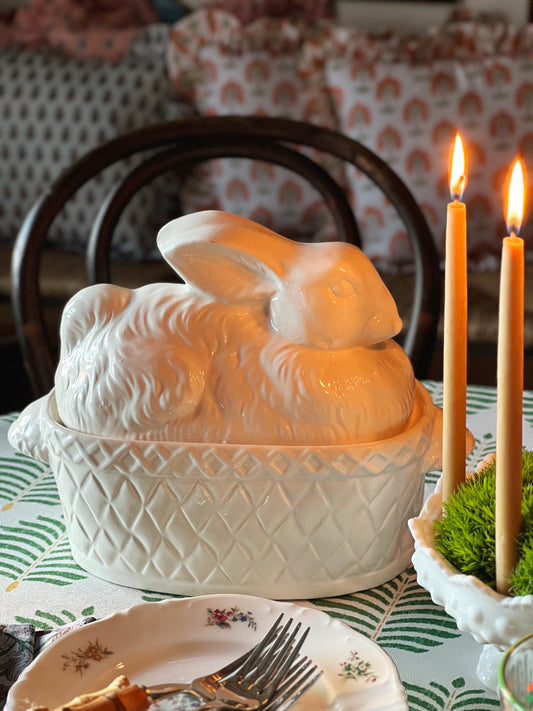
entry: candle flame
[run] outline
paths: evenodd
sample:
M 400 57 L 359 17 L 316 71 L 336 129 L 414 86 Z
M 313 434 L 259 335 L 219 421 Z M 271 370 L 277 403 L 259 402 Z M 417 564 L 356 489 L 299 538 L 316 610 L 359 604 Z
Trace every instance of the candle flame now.
M 507 189 L 505 213 L 508 233 L 518 235 L 521 227 L 525 209 L 525 173 L 523 163 L 519 156 L 513 163 L 510 170 Z
M 461 199 L 467 182 L 466 173 L 466 164 L 465 153 L 462 140 L 460 135 L 456 134 L 452 152 L 450 174 L 450 192 L 452 199 L 457 200 Z

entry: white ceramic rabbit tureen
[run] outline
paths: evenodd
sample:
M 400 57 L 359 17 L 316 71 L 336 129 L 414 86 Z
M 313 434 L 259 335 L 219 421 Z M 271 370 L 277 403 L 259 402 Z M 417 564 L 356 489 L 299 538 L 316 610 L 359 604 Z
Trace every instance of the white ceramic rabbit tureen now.
M 166 225 L 159 233 L 158 245 L 164 257 L 184 280 L 185 284 L 152 284 L 134 291 L 110 285 L 98 285 L 77 293 L 64 310 L 61 329 L 61 357 L 55 380 L 57 408 L 62 421 L 70 428 L 93 434 L 138 439 L 225 443 L 310 444 L 360 443 L 392 436 L 404 430 L 413 409 L 415 383 L 411 366 L 405 352 L 391 339 L 402 327 L 393 299 L 367 257 L 348 243 L 294 243 L 248 220 L 223 212 L 212 211 L 187 215 Z
M 66 305 L 61 324 L 61 350 L 54 391 L 24 410 L 9 432 L 13 446 L 51 464 L 57 478 L 75 558 L 89 571 L 120 583 L 185 594 L 232 591 L 282 598 L 343 593 L 382 582 L 407 566 L 413 548 L 406 521 L 421 509 L 424 473 L 440 466 L 441 416 L 423 385 L 416 381 L 407 355 L 392 339 L 402 326 L 395 303 L 368 258 L 356 247 L 343 243 L 295 243 L 247 219 L 223 212 L 209 211 L 184 216 L 164 226 L 157 237 L 161 253 L 186 283 L 148 285 L 135 290 L 100 284 L 80 291 Z M 123 542 L 128 535 L 138 542 L 128 555 Z M 148 516 L 131 514 L 132 505 L 143 511 L 156 507 Z M 98 531 L 108 526 L 97 546 Z

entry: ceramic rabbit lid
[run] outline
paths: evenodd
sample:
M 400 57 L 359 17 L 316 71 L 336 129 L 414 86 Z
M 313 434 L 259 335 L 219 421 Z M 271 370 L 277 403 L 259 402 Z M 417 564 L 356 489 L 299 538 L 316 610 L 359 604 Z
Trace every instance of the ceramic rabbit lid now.
M 206 211 L 181 217 L 164 226 L 157 237 L 160 251 L 186 284 L 153 284 L 133 290 L 110 285 L 91 286 L 75 295 L 65 308 L 61 326 L 61 353 L 55 381 L 58 413 L 64 425 L 87 433 L 124 438 L 198 442 L 288 444 L 333 444 L 370 442 L 399 434 L 408 426 L 415 400 L 415 378 L 407 355 L 391 338 L 402 328 L 395 303 L 369 259 L 357 247 L 344 243 L 295 243 L 245 218 L 219 211 Z
M 205 211 L 184 216 L 167 224 L 158 234 L 158 246 L 165 259 L 186 282 L 224 302 L 258 299 L 269 312 L 271 329 L 289 341 L 313 348 L 329 348 L 338 349 L 380 343 L 396 335 L 402 326 L 394 300 L 370 261 L 362 251 L 346 243 L 299 243 L 285 238 L 258 224 L 236 215 L 219 211 Z M 214 263 L 213 271 L 207 267 Z

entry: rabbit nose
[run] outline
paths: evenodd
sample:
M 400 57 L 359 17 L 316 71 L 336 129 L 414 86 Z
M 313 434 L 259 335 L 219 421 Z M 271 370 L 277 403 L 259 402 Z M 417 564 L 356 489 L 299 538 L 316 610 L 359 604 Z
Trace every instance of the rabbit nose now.
M 389 310 L 382 310 L 380 309 L 372 314 L 367 320 L 362 330 L 363 338 L 361 338 L 361 345 L 373 345 L 385 341 L 394 337 L 401 331 L 403 322 L 395 308 L 393 313 Z

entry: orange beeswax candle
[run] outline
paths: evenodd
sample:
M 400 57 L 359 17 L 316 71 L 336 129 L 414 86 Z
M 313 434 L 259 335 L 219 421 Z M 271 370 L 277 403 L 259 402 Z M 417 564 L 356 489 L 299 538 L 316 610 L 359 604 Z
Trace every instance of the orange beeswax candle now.
M 466 182 L 464 150 L 459 134 L 455 139 L 450 176 L 450 190 L 453 200 L 447 207 L 445 278 L 443 379 L 443 447 L 442 470 L 442 499 L 445 504 L 457 487 L 465 478 L 466 439 L 466 377 L 467 349 L 467 291 L 466 206 L 460 200 Z
M 506 595 L 509 591 L 509 576 L 517 563 L 517 540 L 521 524 L 522 478 L 522 421 L 524 356 L 523 352 L 524 334 L 524 241 L 517 236 L 522 221 L 525 190 L 522 164 L 518 158 L 513 165 L 509 187 L 507 215 L 507 225 L 510 236 L 503 239 L 500 286 L 499 323 L 498 331 L 496 469 L 496 511 L 495 515 L 496 539 L 496 587 L 498 592 Z

